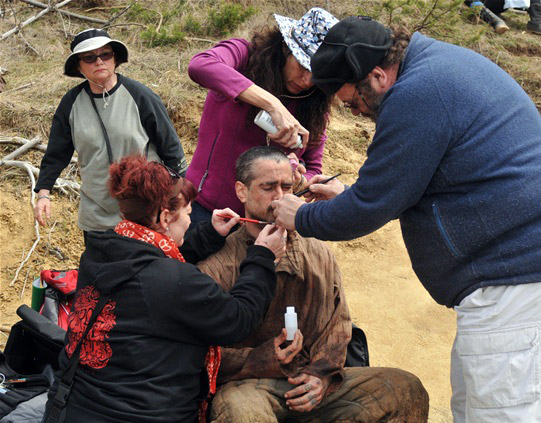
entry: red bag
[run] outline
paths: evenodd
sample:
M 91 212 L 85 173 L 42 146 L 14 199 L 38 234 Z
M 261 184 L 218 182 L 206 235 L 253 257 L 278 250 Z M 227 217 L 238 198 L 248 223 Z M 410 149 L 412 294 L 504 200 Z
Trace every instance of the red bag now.
M 63 329 L 67 330 L 68 326 L 68 316 L 72 306 L 76 289 L 78 273 L 78 269 L 72 269 L 68 270 L 42 270 L 40 276 L 42 281 L 47 283 L 44 302 L 39 313 L 56 323 Z

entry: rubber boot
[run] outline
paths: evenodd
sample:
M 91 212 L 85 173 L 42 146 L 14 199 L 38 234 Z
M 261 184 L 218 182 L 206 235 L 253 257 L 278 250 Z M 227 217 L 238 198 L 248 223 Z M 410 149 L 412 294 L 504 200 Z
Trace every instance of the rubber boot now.
M 508 30 L 509 28 L 503 20 L 489 9 L 480 1 L 474 1 L 468 2 L 467 0 L 466 4 L 471 7 L 476 7 L 479 11 L 479 17 L 485 22 L 492 26 L 492 27 L 497 34 L 502 34 Z
M 541 0 L 531 0 L 530 6 L 528 10 L 528 14 L 530 15 L 530 20 L 527 24 L 527 30 L 533 32 L 537 34 L 541 34 Z

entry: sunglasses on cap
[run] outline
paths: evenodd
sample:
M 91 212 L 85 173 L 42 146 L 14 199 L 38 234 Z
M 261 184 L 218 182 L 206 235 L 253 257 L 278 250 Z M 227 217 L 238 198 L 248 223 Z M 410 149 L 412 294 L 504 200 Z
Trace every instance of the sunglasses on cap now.
M 107 61 L 113 58 L 115 52 L 111 51 L 107 51 L 109 52 L 104 52 L 98 55 L 92 54 L 85 55 L 81 57 L 79 57 L 79 60 L 81 60 L 88 64 L 91 64 L 96 62 L 99 57 L 102 61 Z
M 169 175 L 174 179 L 180 179 L 181 177 L 181 175 L 177 172 L 171 168 L 166 165 L 162 163 L 156 162 L 159 164 L 168 171 Z

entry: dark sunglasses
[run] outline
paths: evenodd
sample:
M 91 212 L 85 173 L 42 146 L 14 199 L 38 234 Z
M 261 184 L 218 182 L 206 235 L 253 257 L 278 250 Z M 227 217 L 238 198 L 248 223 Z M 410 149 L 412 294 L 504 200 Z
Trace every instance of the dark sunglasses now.
M 86 55 L 78 58 L 88 64 L 91 64 L 96 62 L 99 57 L 102 61 L 107 61 L 113 58 L 114 54 L 113 50 L 108 52 L 104 52 L 98 55 L 92 54 Z
M 181 179 L 181 177 L 179 173 L 162 163 L 158 163 L 162 166 L 167 170 L 170 176 L 174 179 Z M 160 219 L 161 211 L 161 206 L 158 210 L 156 221 L 156 223 L 159 223 Z

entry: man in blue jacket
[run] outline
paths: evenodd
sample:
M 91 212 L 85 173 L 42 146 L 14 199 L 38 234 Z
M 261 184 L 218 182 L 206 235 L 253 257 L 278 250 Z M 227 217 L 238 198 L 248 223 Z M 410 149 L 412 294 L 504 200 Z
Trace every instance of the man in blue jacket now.
M 313 81 L 328 94 L 336 94 L 354 114 L 368 116 L 376 122 L 376 131 L 357 181 L 348 190 L 336 179 L 325 185 L 317 184 L 327 177 L 321 174 L 313 179 L 310 198 L 330 200 L 307 204 L 290 194 L 273 203 L 277 224 L 298 231 L 302 236 L 330 240 L 348 240 L 368 234 L 393 219 L 399 218 L 405 243 L 417 275 L 434 300 L 457 311 L 457 334 L 451 358 L 452 409 L 455 422 L 525 422 L 541 421 L 540 379 L 541 283 L 541 118 L 533 102 L 517 83 L 498 66 L 475 52 L 397 28 L 390 29 L 366 17 L 349 17 L 333 27 L 312 59 Z

